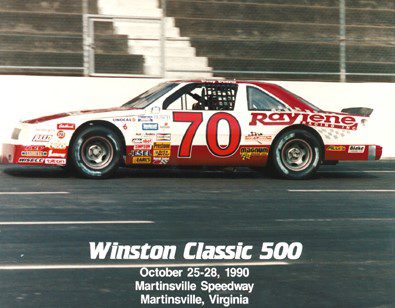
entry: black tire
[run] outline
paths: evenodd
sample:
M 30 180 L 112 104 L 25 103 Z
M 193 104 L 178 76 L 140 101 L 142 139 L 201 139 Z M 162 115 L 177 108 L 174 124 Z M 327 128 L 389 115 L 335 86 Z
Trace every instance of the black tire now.
M 318 139 L 311 133 L 305 130 L 299 129 L 295 129 L 286 132 L 276 139 L 272 147 L 269 165 L 270 169 L 276 173 L 280 177 L 288 179 L 307 179 L 312 177 L 319 167 L 322 161 L 322 154 L 321 145 Z
M 122 156 L 122 144 L 120 139 L 114 131 L 104 126 L 92 126 L 85 129 L 77 135 L 72 144 L 69 151 L 71 167 L 82 177 L 96 179 L 111 177 L 118 169 Z

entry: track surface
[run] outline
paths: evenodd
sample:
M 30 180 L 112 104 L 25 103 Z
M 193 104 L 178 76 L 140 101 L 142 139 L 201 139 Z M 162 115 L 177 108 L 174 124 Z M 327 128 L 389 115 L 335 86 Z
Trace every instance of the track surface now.
M 123 220 L 154 221 L 150 224 L 60 225 L 0 225 L 0 266 L 11 265 L 94 264 L 100 263 L 89 259 L 89 241 L 115 241 L 125 244 L 171 244 L 182 246 L 189 241 L 203 241 L 208 244 L 235 244 L 239 241 L 260 246 L 261 241 L 301 241 L 304 246 L 302 259 L 285 266 L 250 266 L 251 274 L 249 281 L 256 284 L 250 307 L 281 306 L 320 306 L 375 307 L 395 304 L 395 265 L 394 254 L 395 208 L 395 161 L 380 162 L 346 163 L 322 168 L 314 180 L 304 181 L 275 180 L 255 172 L 243 170 L 235 173 L 188 170 L 121 170 L 115 179 L 101 181 L 77 179 L 56 168 L 36 168 L 9 166 L 0 166 L 0 192 L 69 192 L 64 195 L 36 195 L 0 194 L 0 222 L 53 221 L 118 221 Z M 0 269 L 0 307 L 28 306 L 45 307 L 101 307 L 118 306 L 139 307 L 139 295 L 133 291 L 134 282 L 138 278 L 138 269 L 113 269 L 9 270 Z M 347 190 L 326 192 L 320 191 L 296 192 L 300 190 Z

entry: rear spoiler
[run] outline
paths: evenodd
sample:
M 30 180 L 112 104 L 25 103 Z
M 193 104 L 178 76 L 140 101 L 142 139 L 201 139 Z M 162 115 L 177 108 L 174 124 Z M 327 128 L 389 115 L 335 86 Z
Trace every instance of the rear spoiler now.
M 342 112 L 354 115 L 367 116 L 367 117 L 371 115 L 373 111 L 373 109 L 364 107 L 355 107 L 351 108 L 346 108 L 341 110 L 341 112 Z

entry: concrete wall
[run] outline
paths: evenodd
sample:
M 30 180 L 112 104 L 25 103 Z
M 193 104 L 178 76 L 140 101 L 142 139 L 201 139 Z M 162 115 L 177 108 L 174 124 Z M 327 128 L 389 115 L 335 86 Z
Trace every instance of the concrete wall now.
M 71 77 L 21 76 L 0 76 L 0 99 L 2 110 L 0 114 L 0 144 L 8 139 L 16 122 L 22 120 L 59 112 L 105 107 L 118 106 L 162 80 L 156 79 L 96 78 Z M 384 157 L 395 157 L 395 143 L 394 139 L 395 129 L 395 83 L 344 83 L 298 82 L 276 82 L 310 101 L 325 110 L 338 111 L 346 107 L 370 107 L 374 109 L 371 119 L 371 128 L 376 136 L 376 143 L 384 146 Z

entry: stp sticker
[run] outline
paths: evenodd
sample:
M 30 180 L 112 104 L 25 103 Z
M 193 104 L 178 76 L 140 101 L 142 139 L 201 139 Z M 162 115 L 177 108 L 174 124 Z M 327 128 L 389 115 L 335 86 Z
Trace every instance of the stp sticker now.
M 365 146 L 355 145 L 351 145 L 350 147 L 349 145 L 348 153 L 364 153 L 365 149 Z
M 58 131 L 57 136 L 59 139 L 63 139 L 65 136 L 65 132 L 63 131 Z

